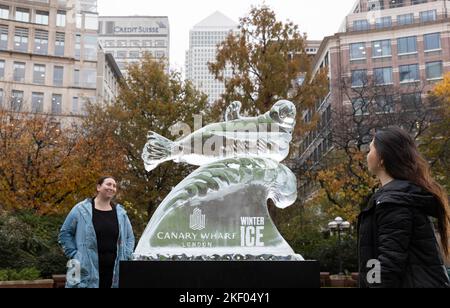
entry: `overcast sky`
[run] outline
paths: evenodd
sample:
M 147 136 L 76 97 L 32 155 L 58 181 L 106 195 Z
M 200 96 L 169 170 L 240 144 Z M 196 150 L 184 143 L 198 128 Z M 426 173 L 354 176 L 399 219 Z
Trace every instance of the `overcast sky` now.
M 315 39 L 319 40 L 336 32 L 347 14 L 351 11 L 356 0 L 238 0 L 113 0 L 98 0 L 98 10 L 100 15 L 117 16 L 141 15 L 152 16 L 168 16 L 170 25 L 171 45 L 171 52 L 170 56 L 171 68 L 184 71 L 185 52 L 189 47 L 189 30 L 196 24 L 218 10 L 238 23 L 240 17 L 246 16 L 252 5 L 266 3 L 275 11 L 278 19 L 284 21 L 289 20 L 299 25 L 300 32 L 306 32 L 309 39 Z

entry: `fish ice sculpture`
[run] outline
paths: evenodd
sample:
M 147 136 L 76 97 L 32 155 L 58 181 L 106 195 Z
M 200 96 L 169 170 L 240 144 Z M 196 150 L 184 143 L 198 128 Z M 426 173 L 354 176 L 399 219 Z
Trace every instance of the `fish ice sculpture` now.
M 292 134 L 296 121 L 296 107 L 291 101 L 281 100 L 274 105 L 270 111 L 258 117 L 244 117 L 240 116 L 241 102 L 233 102 L 228 108 L 225 115 L 225 122 L 215 123 L 208 125 L 177 141 L 172 141 L 153 132 L 149 132 L 148 141 L 144 148 L 142 156 L 147 171 L 151 171 L 163 162 L 172 161 L 179 163 L 187 163 L 191 165 L 201 166 L 228 158 L 247 157 L 255 157 L 271 159 L 277 162 L 283 161 L 289 154 L 289 145 L 292 140 Z

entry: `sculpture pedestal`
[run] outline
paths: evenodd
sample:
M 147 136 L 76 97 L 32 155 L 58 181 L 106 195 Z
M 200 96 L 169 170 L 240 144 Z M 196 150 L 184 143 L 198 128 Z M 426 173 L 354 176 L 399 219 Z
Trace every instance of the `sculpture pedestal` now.
M 198 288 L 225 288 L 229 289 L 244 288 L 260 289 L 277 288 L 320 288 L 320 267 L 318 261 L 310 261 L 254 262 L 244 261 L 240 262 L 236 261 L 217 262 L 213 261 L 203 262 L 165 261 L 145 261 L 139 262 L 132 261 L 120 263 L 120 288 L 179 288 L 183 289 Z

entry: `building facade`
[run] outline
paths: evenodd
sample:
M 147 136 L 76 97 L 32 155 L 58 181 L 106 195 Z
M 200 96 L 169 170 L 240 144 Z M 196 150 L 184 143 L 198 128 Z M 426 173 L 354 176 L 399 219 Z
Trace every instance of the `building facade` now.
M 0 106 L 14 112 L 21 112 L 42 113 L 54 115 L 56 119 L 77 117 L 83 114 L 83 106 L 87 100 L 96 101 L 97 63 L 97 39 L 98 17 L 96 0 L 68 0 L 8 1 L 0 0 Z
M 164 16 L 101 16 L 99 19 L 99 35 L 100 43 L 105 51 L 113 55 L 122 73 L 126 74 L 126 65 L 139 62 L 146 53 L 157 59 L 165 61 L 167 70 L 169 70 L 170 50 L 170 29 L 168 17 Z
M 185 71 L 186 75 L 186 79 L 192 81 L 195 86 L 207 95 L 210 103 L 212 103 L 219 99 L 221 95 L 225 92 L 225 84 L 215 79 L 214 75 L 209 72 L 208 66 L 208 62 L 215 62 L 217 49 L 217 45 L 224 41 L 231 32 L 238 33 L 237 26 L 239 25 L 218 11 L 211 15 L 193 27 L 190 32 L 189 49 L 186 53 L 186 66 Z M 224 77 L 231 76 L 231 69 L 224 72 Z
M 333 147 L 331 130 L 334 111 L 343 108 L 353 108 L 357 114 L 363 115 L 367 112 L 362 105 L 361 97 L 353 97 L 347 93 L 356 93 L 369 82 L 375 86 L 388 86 L 398 92 L 398 101 L 388 99 L 381 103 L 392 112 L 398 112 L 400 106 L 422 100 L 428 91 L 450 71 L 450 21 L 448 17 L 448 1 L 440 0 L 435 1 L 429 0 L 357 0 L 350 14 L 345 19 L 338 33 L 323 40 L 315 58 L 314 72 L 327 67 L 329 82 L 329 93 L 325 99 L 318 101 L 315 110 L 310 110 L 303 115 L 304 122 L 309 122 L 314 114 L 319 113 L 320 129 L 312 132 L 304 138 L 299 147 L 298 163 L 309 167 L 321 160 Z M 308 191 L 307 186 L 302 194 Z
M 120 87 L 120 83 L 123 78 L 123 75 L 120 70 L 112 54 L 105 52 L 100 45 L 98 52 L 97 77 L 97 102 L 107 105 L 108 104 L 112 104 L 119 95 Z

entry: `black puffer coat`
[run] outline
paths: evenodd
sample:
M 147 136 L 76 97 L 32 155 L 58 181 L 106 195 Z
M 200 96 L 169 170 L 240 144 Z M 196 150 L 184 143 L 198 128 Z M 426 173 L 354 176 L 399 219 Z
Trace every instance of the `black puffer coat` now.
M 449 279 L 438 244 L 430 217 L 437 217 L 438 202 L 433 195 L 425 191 L 421 188 L 407 181 L 394 180 L 376 192 L 370 200 L 367 206 L 361 213 L 359 217 L 358 228 L 359 265 L 360 269 L 360 287 L 413 288 L 423 288 L 450 287 Z M 370 283 L 367 279 L 367 274 L 371 271 L 369 277 L 373 277 L 373 264 L 369 269 L 367 265 L 370 260 L 378 260 L 381 268 L 381 283 Z

